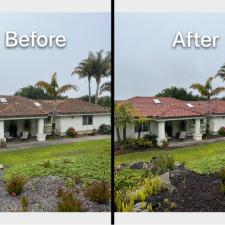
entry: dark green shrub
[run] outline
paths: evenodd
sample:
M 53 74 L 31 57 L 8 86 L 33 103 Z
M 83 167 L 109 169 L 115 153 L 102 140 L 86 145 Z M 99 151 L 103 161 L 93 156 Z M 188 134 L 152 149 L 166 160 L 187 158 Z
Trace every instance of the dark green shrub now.
M 110 125 L 102 124 L 101 126 L 100 124 L 99 131 L 98 130 L 99 134 L 106 135 L 110 135 L 111 133 L 111 126 Z
M 123 149 L 128 149 L 137 150 L 141 150 L 146 149 L 154 147 L 153 146 L 152 142 L 147 140 L 143 138 L 137 139 L 129 138 L 125 140 L 121 143 L 122 150 Z
M 67 129 L 66 133 L 68 137 L 73 137 L 71 138 L 77 137 L 78 134 L 77 134 L 76 130 L 72 127 L 71 127 Z
M 99 203 L 107 203 L 109 201 L 110 197 L 110 190 L 108 184 L 107 184 L 103 182 L 97 181 L 90 184 L 86 187 L 85 193 L 86 197 L 87 197 L 92 201 Z
M 225 136 L 225 127 L 221 127 L 218 132 L 219 135 L 224 136 Z
M 13 175 L 6 183 L 6 190 L 10 195 L 15 196 L 20 195 L 23 190 L 24 186 L 26 182 L 26 181 L 25 177 L 21 176 L 15 176 Z
M 157 135 L 150 133 L 151 134 L 147 134 L 144 136 L 144 140 L 145 139 L 152 142 L 153 146 L 157 146 Z
M 58 211 L 61 212 L 83 212 L 82 205 L 79 199 L 77 199 L 71 191 L 61 191 L 61 193 L 58 192 L 58 196 L 59 195 L 61 199 L 58 203 Z
M 27 198 L 26 197 L 22 197 L 20 201 L 21 202 L 22 210 L 23 212 L 27 212 L 28 210 L 29 202 Z

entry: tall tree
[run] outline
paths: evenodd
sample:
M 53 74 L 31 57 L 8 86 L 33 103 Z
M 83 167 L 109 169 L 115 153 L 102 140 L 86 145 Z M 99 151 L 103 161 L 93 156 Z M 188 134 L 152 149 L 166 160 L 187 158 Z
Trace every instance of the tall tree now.
M 102 94 L 104 92 L 110 92 L 111 95 L 111 81 L 109 81 L 104 83 L 103 83 L 100 88 L 100 94 Z
M 171 97 L 182 100 L 189 101 L 203 100 L 205 98 L 198 96 L 200 95 L 193 95 L 193 93 L 192 92 L 188 92 L 185 88 L 175 87 L 176 86 L 171 86 L 171 87 L 163 89 L 163 90 L 156 95 L 156 96 L 161 97 Z
M 99 103 L 98 102 L 99 92 L 101 80 L 103 77 L 107 77 L 111 75 L 111 53 L 109 52 L 107 52 L 106 56 L 102 55 L 104 54 L 104 50 L 101 50 L 95 53 L 97 54 L 95 56 L 93 53 L 92 58 L 92 59 L 94 63 L 94 77 L 96 81 L 96 89 L 95 100 L 95 104 Z
M 225 90 L 225 88 L 223 87 L 218 87 L 214 89 L 212 87 L 212 82 L 214 78 L 212 76 L 210 77 L 206 80 L 205 84 L 198 83 L 194 83 L 189 87 L 191 88 L 198 91 L 202 97 L 203 97 L 207 100 L 210 101 L 208 100 L 212 99 L 210 98 L 218 95 Z
M 225 80 L 225 64 L 223 64 L 217 72 L 215 76 L 216 77 L 220 77 L 224 82 Z
M 20 96 L 26 97 L 32 99 L 51 99 L 51 97 L 40 88 L 35 87 L 31 85 L 28 85 L 30 86 L 24 87 L 15 92 L 15 95 Z
M 213 89 L 212 86 L 212 82 L 214 78 L 211 76 L 206 80 L 205 84 L 195 83 L 194 83 L 189 87 L 191 88 L 198 91 L 202 97 L 203 97 L 207 100 L 207 104 L 208 103 L 206 107 L 207 107 L 206 112 L 207 110 L 206 119 L 206 134 L 209 134 L 209 125 L 210 107 L 210 101 L 212 97 L 216 96 L 225 90 L 225 88 L 223 87 L 218 87 Z
M 43 81 L 38 81 L 35 86 L 42 89 L 43 90 L 50 96 L 54 99 L 53 109 L 52 114 L 52 134 L 55 134 L 55 126 L 56 108 L 57 104 L 56 103 L 57 98 L 62 94 L 70 90 L 74 90 L 77 91 L 78 89 L 78 87 L 76 85 L 66 84 L 62 86 L 59 86 L 57 79 L 57 77 L 56 73 L 54 73 L 51 78 L 51 79 L 50 83 Z
M 121 142 L 120 129 L 121 127 L 123 130 L 123 140 L 126 140 L 126 134 L 127 124 L 128 124 L 133 122 L 133 113 L 134 111 L 132 105 L 129 103 L 124 103 L 122 104 L 116 104 L 115 109 L 115 123 L 117 135 L 117 139 L 120 143 Z
M 91 80 L 94 74 L 94 58 L 93 53 L 90 52 L 88 58 L 80 62 L 76 68 L 74 70 L 71 75 L 73 75 L 78 74 L 79 78 L 83 79 L 86 78 L 88 79 L 88 90 L 89 102 L 91 102 Z

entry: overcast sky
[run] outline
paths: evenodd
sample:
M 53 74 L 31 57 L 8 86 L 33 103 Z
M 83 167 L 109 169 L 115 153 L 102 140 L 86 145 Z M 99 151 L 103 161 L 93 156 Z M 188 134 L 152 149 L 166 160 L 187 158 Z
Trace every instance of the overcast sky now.
M 39 80 L 51 81 L 50 80 L 51 75 L 55 72 L 57 72 L 60 85 L 66 83 L 70 83 L 78 85 L 80 88 L 78 92 L 70 92 L 66 95 L 73 97 L 77 97 L 88 93 L 87 85 L 88 85 L 86 80 L 79 80 L 77 76 L 71 77 L 71 73 L 76 65 L 83 59 L 88 56 L 89 51 L 97 51 L 101 49 L 110 50 L 111 41 L 110 26 L 110 13 L 25 13 L 1 13 L 0 18 L 0 94 L 13 94 L 20 88 L 30 84 L 34 84 Z M 11 30 L 15 31 L 20 35 L 24 34 L 27 35 L 36 30 L 40 34 L 48 35 L 51 34 L 64 34 L 67 38 L 67 47 L 63 49 L 56 48 L 50 49 L 19 49 L 6 49 L 4 45 L 4 36 L 6 30 Z M 95 82 L 93 79 L 92 84 L 92 92 L 95 93 Z
M 116 13 L 116 29 L 115 70 L 116 74 L 115 83 L 115 93 L 116 99 L 123 99 L 134 96 L 153 96 L 163 89 L 171 86 L 175 86 L 187 88 L 194 82 L 204 82 L 210 75 L 214 75 L 221 65 L 225 63 L 225 29 L 224 25 L 225 17 L 225 13 L 197 13 L 193 14 L 175 13 Z M 189 31 L 197 32 L 202 35 L 219 35 L 220 39 L 216 49 L 184 49 L 180 48 L 172 49 L 172 42 L 175 35 L 178 30 L 186 34 Z M 214 86 L 222 85 L 225 86 L 225 82 L 222 83 L 218 78 L 214 83 Z

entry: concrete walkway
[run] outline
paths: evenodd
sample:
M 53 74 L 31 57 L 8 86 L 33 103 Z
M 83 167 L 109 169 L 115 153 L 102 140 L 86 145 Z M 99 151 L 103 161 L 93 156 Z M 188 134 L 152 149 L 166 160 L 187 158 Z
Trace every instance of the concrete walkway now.
M 95 136 L 87 136 L 76 138 L 66 138 L 54 140 L 47 140 L 44 142 L 32 141 L 30 142 L 28 141 L 16 143 L 8 143 L 7 148 L 0 149 L 0 152 L 10 151 L 14 150 L 30 148 L 39 147 L 52 146 L 50 145 L 62 144 L 71 143 L 82 142 L 92 140 L 98 140 L 107 139 L 111 137 L 110 135 L 97 135 Z
M 174 142 L 170 142 L 169 147 L 170 148 L 186 147 L 191 146 L 200 146 L 200 145 L 212 143 L 225 142 L 225 137 L 218 137 L 216 138 L 210 139 L 206 139 L 199 141 L 190 140 L 184 141 Z

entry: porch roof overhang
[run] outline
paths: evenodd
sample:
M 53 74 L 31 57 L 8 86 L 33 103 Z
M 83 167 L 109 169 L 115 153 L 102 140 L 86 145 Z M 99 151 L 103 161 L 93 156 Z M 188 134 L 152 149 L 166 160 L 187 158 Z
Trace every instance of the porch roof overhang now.
M 27 120 L 31 119 L 29 120 L 34 119 L 46 118 L 49 116 L 45 115 L 38 115 L 36 116 L 15 116 L 9 117 L 11 116 L 7 117 L 0 117 L 0 121 L 13 120 Z

